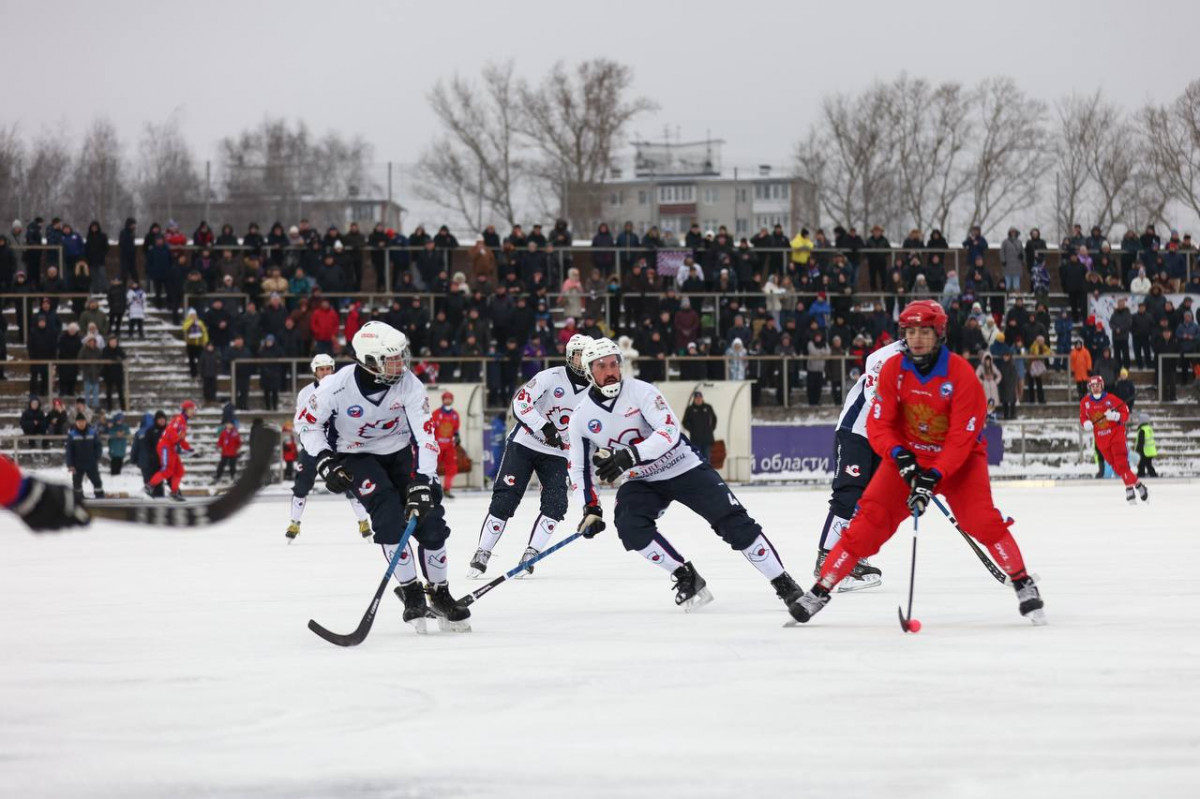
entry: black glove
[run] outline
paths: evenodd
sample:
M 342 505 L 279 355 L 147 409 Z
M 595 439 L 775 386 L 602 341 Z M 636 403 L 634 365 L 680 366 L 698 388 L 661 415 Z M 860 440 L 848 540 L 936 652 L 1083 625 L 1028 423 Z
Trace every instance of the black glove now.
M 432 489 L 428 484 L 414 483 L 407 488 L 407 503 L 405 509 L 405 518 L 410 519 L 416 517 L 419 522 L 429 515 L 436 507 L 436 502 Z
M 553 422 L 548 421 L 542 426 L 541 431 L 546 442 L 549 446 L 560 449 L 565 449 L 565 444 L 557 428 Z
M 605 529 L 606 525 L 603 519 L 602 509 L 598 504 L 585 506 L 583 517 L 576 530 L 584 537 L 589 539 Z
M 453 436 L 453 440 L 455 445 L 460 445 L 461 441 L 460 434 L 456 432 Z
M 355 477 L 338 459 L 335 453 L 328 452 L 318 457 L 316 469 L 319 476 L 323 479 L 328 490 L 335 494 L 341 494 L 351 489 Z
M 908 506 L 915 516 L 920 517 L 926 510 L 933 497 L 934 488 L 941 476 L 932 469 L 920 469 L 913 481 L 911 489 L 907 502 Z
M 617 480 L 634 465 L 634 452 L 630 449 L 621 449 L 616 451 L 604 450 L 599 450 L 593 458 L 593 462 L 597 469 L 597 474 L 601 480 L 612 483 Z
M 897 466 L 902 479 L 911 486 L 920 468 L 915 455 L 909 450 L 905 448 L 901 448 L 894 454 L 894 460 Z
M 26 477 L 25 490 L 24 494 L 12 508 L 26 523 L 34 531 L 58 530 L 67 527 L 87 525 L 90 521 L 90 516 L 85 508 L 78 502 L 72 489 L 64 485 L 47 482 L 35 477 Z

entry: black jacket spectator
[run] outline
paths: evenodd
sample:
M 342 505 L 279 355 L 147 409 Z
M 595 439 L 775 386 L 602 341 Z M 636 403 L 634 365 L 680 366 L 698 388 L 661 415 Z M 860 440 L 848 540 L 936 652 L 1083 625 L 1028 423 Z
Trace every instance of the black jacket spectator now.
M 67 467 L 81 473 L 97 469 L 100 463 L 102 454 L 100 439 L 97 430 L 90 425 L 81 430 L 73 424 L 67 434 L 67 439 L 65 449 L 65 462 Z
M 716 416 L 712 406 L 703 401 L 702 395 L 696 394 L 693 398 L 701 398 L 700 404 L 694 401 L 688 405 L 682 419 L 682 424 L 685 429 L 691 442 L 701 447 L 710 447 L 714 442 L 714 434 L 717 422 Z

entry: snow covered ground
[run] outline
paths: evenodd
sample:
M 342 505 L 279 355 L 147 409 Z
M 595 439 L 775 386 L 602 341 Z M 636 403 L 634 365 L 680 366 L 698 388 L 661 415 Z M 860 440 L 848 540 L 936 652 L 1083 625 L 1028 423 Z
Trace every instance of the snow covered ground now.
M 417 636 L 400 622 L 400 602 L 389 593 L 370 638 L 358 649 L 334 648 L 305 629 L 310 616 L 337 632 L 354 629 L 386 565 L 377 547 L 358 539 L 351 510 L 341 498 L 313 499 L 297 543 L 285 546 L 286 498 L 263 498 L 231 523 L 191 533 L 98 523 L 88 533 L 35 537 L 5 518 L 0 573 L 0 795 L 18 797 L 692 797 L 747 796 L 928 797 L 1084 797 L 1190 794 L 1200 782 L 1200 583 L 1193 566 L 1200 558 L 1194 483 L 1152 482 L 1149 507 L 1128 508 L 1116 482 L 1050 488 L 1001 484 L 996 490 L 1033 571 L 1040 572 L 1050 626 L 1035 629 L 1018 616 L 1012 591 L 996 584 L 941 515 L 932 510 L 922 523 L 915 609 L 925 628 L 918 636 L 901 633 L 895 610 L 906 594 L 910 528 L 904 527 L 877 558 L 886 580 L 879 590 L 839 596 L 811 625 L 784 630 L 785 610 L 753 568 L 677 505 L 662 519 L 662 528 L 708 580 L 717 601 L 689 616 L 674 607 L 667 575 L 621 549 L 613 532 L 572 544 L 540 565 L 534 579 L 505 584 L 474 605 L 474 633 Z M 797 579 L 807 586 L 827 494 L 815 489 L 742 488 L 739 495 L 770 534 Z M 487 501 L 476 493 L 450 502 L 452 587 L 457 595 L 481 585 L 462 578 Z M 537 509 L 527 504 L 498 548 L 494 569 L 516 562 Z

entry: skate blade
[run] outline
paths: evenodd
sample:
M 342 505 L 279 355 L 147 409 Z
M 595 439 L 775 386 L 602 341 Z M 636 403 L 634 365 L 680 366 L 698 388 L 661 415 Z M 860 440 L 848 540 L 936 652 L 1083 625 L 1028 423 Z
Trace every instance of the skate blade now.
M 440 632 L 468 633 L 472 631 L 469 620 L 451 621 L 441 617 L 437 617 L 437 621 L 438 627 Z
M 426 635 L 428 631 L 426 618 L 417 618 L 407 622 L 414 630 L 418 635 Z
M 863 578 L 845 577 L 838 585 L 835 590 L 839 593 L 850 592 L 880 587 L 882 583 L 880 575 L 869 575 Z
M 692 597 L 680 605 L 686 613 L 690 613 L 700 609 L 713 601 L 714 597 L 707 587 L 701 589 Z
M 513 577 L 515 579 L 522 580 L 528 577 L 532 577 L 533 572 L 529 570 L 524 570 Z
M 484 571 L 471 567 L 468 571 L 466 575 L 468 579 L 480 579 L 484 576 Z
M 1045 626 L 1048 624 L 1048 620 L 1043 609 L 1038 609 L 1031 612 L 1025 616 L 1031 623 L 1034 626 Z

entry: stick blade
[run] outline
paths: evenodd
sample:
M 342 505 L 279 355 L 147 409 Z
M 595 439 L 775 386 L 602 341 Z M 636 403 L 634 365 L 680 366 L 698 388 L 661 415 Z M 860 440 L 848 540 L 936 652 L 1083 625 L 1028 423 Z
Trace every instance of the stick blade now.
M 905 616 L 902 608 L 898 607 L 898 614 L 899 622 L 901 627 L 904 632 L 909 632 L 909 627 L 907 618 Z
M 370 622 L 363 625 L 350 634 L 340 634 L 329 631 L 314 620 L 310 619 L 307 626 L 315 634 L 330 643 L 342 647 L 352 647 L 361 644 L 365 639 L 371 627 Z

